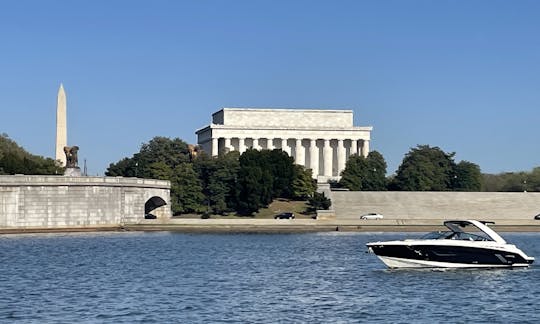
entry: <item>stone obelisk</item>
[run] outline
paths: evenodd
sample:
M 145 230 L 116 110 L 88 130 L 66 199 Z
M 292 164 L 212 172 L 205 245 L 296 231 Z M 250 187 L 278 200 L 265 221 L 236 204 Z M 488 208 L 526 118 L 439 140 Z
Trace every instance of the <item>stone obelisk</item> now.
M 61 84 L 58 92 L 57 101 L 56 127 L 56 160 L 61 161 L 61 166 L 66 167 L 66 156 L 64 152 L 64 147 L 67 146 L 67 133 L 66 110 L 66 97 L 64 89 L 62 84 Z

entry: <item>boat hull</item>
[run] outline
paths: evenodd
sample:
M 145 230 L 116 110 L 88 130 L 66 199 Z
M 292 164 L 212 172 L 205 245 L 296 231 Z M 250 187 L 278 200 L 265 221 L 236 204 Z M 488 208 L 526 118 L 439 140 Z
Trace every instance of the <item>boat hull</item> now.
M 514 246 L 509 245 L 502 247 L 478 247 L 462 245 L 412 244 L 384 244 L 384 242 L 368 244 L 369 249 L 374 253 L 390 268 L 495 268 L 528 267 L 535 259 L 528 257 Z
M 408 259 L 389 257 L 377 256 L 386 266 L 393 269 L 422 268 L 472 268 L 470 269 L 479 268 L 511 268 L 528 267 L 530 264 L 517 264 L 517 263 L 510 265 L 502 265 L 484 264 L 486 265 L 478 264 L 467 264 L 463 263 L 443 262 Z

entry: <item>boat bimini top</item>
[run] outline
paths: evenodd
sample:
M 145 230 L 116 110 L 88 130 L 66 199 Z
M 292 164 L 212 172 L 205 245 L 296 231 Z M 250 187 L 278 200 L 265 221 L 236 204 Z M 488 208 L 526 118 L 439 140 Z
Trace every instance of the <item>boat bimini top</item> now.
M 494 222 L 471 220 L 450 220 L 443 223 L 445 226 L 451 230 L 451 233 L 445 232 L 449 235 L 443 238 L 450 239 L 475 240 L 476 241 L 493 241 L 502 244 L 507 244 L 507 242 L 498 234 L 486 224 L 495 224 Z M 480 232 L 482 233 L 476 234 L 469 232 L 465 232 L 465 228 L 469 228 L 473 229 L 472 232 Z

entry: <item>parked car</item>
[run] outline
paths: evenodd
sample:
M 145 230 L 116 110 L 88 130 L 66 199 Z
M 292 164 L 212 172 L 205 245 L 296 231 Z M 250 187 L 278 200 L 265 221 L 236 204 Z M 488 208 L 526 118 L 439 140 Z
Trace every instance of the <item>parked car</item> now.
M 534 217 L 535 220 L 540 220 L 540 214 L 539 214 L 535 216 Z
M 368 220 L 376 220 L 383 219 L 383 215 L 382 214 L 374 213 L 369 213 L 367 214 L 363 215 L 359 218 L 361 219 Z
M 294 219 L 295 217 L 294 213 L 290 212 L 284 212 L 279 214 L 274 217 L 276 219 Z

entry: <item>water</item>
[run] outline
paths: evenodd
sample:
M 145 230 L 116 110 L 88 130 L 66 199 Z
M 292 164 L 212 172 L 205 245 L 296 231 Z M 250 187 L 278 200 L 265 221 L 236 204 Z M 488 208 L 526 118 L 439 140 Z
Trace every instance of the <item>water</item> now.
M 412 234 L 385 233 L 247 234 L 199 234 L 126 232 L 122 233 L 94 233 L 15 235 L 0 236 L 0 322 L 5 323 L 262 323 L 421 323 L 446 322 L 457 323 L 480 322 L 498 323 L 519 322 L 540 322 L 540 267 L 536 264 L 525 270 L 452 270 L 446 271 L 388 270 L 374 255 L 365 253 L 365 243 L 372 240 L 402 239 Z M 540 255 L 540 234 L 506 233 L 504 237 L 538 259 Z

